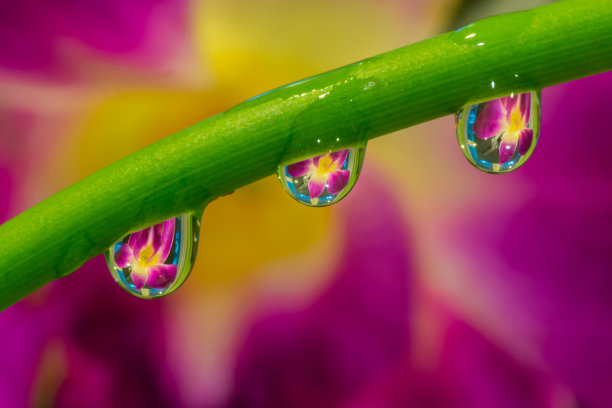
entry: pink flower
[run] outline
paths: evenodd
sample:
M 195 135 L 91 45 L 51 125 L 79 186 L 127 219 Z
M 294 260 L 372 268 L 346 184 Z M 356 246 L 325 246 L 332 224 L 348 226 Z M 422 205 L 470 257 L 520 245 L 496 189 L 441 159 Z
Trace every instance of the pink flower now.
M 347 186 L 350 176 L 350 171 L 342 169 L 348 153 L 347 149 L 319 156 L 296 163 L 287 166 L 287 172 L 292 178 L 301 177 L 307 177 L 309 193 L 311 199 L 320 197 L 325 189 L 331 194 L 338 194 Z
M 175 279 L 177 272 L 177 265 L 165 264 L 172 246 L 175 228 L 175 219 L 173 218 L 164 222 L 131 234 L 127 244 L 123 244 L 114 256 L 116 265 L 121 268 L 130 267 L 132 280 L 136 289 L 141 290 L 147 284 L 150 288 L 161 289 L 166 287 Z
M 499 147 L 499 163 L 503 164 L 510 161 L 518 147 L 518 151 L 520 155 L 525 155 L 529 150 L 532 144 L 533 138 L 533 129 L 529 129 L 529 124 L 531 105 L 531 93 L 524 93 L 496 99 L 486 103 L 484 107 L 478 114 L 472 128 L 476 136 L 482 139 L 496 138 L 495 145 Z

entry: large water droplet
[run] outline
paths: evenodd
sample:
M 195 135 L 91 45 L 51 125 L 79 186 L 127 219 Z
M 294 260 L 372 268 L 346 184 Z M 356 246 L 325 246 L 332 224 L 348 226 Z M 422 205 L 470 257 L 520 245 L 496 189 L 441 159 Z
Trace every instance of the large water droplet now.
M 295 163 L 278 167 L 278 176 L 284 189 L 297 201 L 310 206 L 325 206 L 337 202 L 347 195 L 355 184 L 361 170 L 366 146 L 340 150 L 311 158 Z
M 191 213 L 187 213 L 180 216 L 127 235 L 109 248 L 105 253 L 107 263 L 114 280 L 123 288 L 133 295 L 143 298 L 153 298 L 166 295 L 177 289 L 185 280 L 189 274 L 195 261 L 200 223 L 199 217 Z
M 539 134 L 540 124 L 540 111 L 539 92 L 527 92 L 474 104 L 468 104 L 457 113 L 456 120 L 459 145 L 468 161 L 480 170 L 490 173 L 506 173 L 516 169 L 526 162 L 534 150 Z

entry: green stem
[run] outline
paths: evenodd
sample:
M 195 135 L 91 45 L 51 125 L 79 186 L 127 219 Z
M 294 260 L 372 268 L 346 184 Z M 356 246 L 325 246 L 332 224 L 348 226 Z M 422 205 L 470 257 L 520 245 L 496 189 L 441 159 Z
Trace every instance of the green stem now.
M 274 173 L 279 164 L 362 143 L 377 136 L 455 112 L 464 104 L 557 84 L 612 69 L 612 3 L 608 0 L 566 0 L 528 11 L 498 16 L 479 21 L 455 33 L 449 33 L 393 51 L 272 91 L 181 131 L 125 158 L 60 192 L 0 226 L 0 309 L 5 308 L 40 287 L 75 270 L 87 260 L 103 251 L 124 234 L 185 212 L 201 210 L 211 200 Z

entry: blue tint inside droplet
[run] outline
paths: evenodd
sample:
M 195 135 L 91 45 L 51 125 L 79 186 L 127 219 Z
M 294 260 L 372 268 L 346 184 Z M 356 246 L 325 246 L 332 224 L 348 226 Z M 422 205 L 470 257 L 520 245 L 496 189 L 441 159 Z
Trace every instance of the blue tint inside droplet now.
M 457 115 L 457 134 L 460 146 L 467 159 L 476 167 L 486 172 L 497 173 L 503 173 L 511 171 L 521 166 L 525 162 L 532 152 L 539 134 L 539 120 L 540 116 L 539 105 L 539 96 L 537 92 L 532 92 L 527 94 L 513 94 L 509 97 L 502 98 L 493 101 L 508 104 L 503 106 L 521 106 L 509 104 L 511 100 L 518 98 L 526 98 L 531 101 L 527 108 L 530 115 L 528 122 L 525 122 L 523 129 L 531 129 L 533 133 L 533 138 L 526 153 L 522 154 L 517 145 L 511 157 L 507 158 L 505 162 L 501 163 L 500 143 L 512 140 L 517 133 L 511 133 L 508 116 L 502 115 L 504 119 L 496 122 L 503 124 L 499 133 L 494 136 L 484 139 L 477 136 L 474 131 L 474 126 L 479 115 L 483 115 L 483 109 L 489 101 L 476 104 L 466 105 Z M 508 108 L 508 114 L 517 110 L 510 110 L 515 108 Z M 527 118 L 527 113 L 520 118 Z
M 360 148 L 351 148 L 329 153 L 299 162 L 303 164 L 308 163 L 303 169 L 309 169 L 303 176 L 292 177 L 289 170 L 290 165 L 279 167 L 278 171 L 279 179 L 285 190 L 297 201 L 310 206 L 324 206 L 332 204 L 346 196 L 355 183 L 361 169 L 365 147 Z M 311 186 L 315 187 L 314 181 L 311 181 L 314 176 L 319 180 L 323 179 L 325 183 L 325 188 L 318 197 L 310 197 Z M 329 192 L 330 181 L 337 181 L 342 180 L 347 183 L 343 186 L 335 183 L 336 188 Z M 340 160 L 344 154 L 346 155 L 341 163 Z M 340 176 L 347 178 L 342 179 L 336 178 Z M 316 167 L 314 163 L 318 163 Z
M 105 253 L 107 264 L 114 279 L 119 285 L 133 295 L 143 298 L 151 298 L 163 296 L 177 289 L 184 281 L 190 272 L 194 262 L 197 248 L 197 236 L 199 232 L 199 221 L 194 214 L 188 213 L 172 219 L 174 223 L 174 234 L 167 228 L 168 234 L 160 241 L 154 241 L 153 228 L 147 228 L 141 231 L 150 234 L 148 243 L 139 250 L 135 247 L 129 246 L 129 238 L 131 234 L 121 239 L 111 246 Z M 128 245 L 130 249 L 127 256 L 129 260 L 128 265 L 124 268 L 119 267 L 115 261 L 115 255 L 124 245 Z M 146 274 L 146 282 L 143 288 L 138 289 L 133 281 L 134 273 L 133 268 L 137 266 L 140 274 Z M 147 252 L 142 252 L 146 247 L 153 248 L 157 257 L 146 255 L 149 261 L 143 262 L 142 254 Z M 176 265 L 176 275 L 165 275 L 163 268 L 168 265 Z M 164 223 L 164 227 L 172 228 L 169 220 Z M 167 257 L 163 259 L 164 248 L 168 248 Z M 166 242 L 168 246 L 161 245 L 162 242 Z M 151 265 L 146 262 L 157 262 Z M 154 287 L 150 288 L 149 281 Z
M 472 129 L 474 123 L 476 119 L 476 115 L 479 105 L 474 105 L 469 111 L 467 123 L 467 139 L 473 143 L 476 143 L 474 133 Z M 467 148 L 470 154 L 474 159 L 480 167 L 488 170 L 492 170 L 493 166 L 491 162 L 478 158 L 478 154 L 475 147 L 471 144 L 468 143 Z
M 481 105 L 473 105 L 469 112 L 467 124 L 467 139 L 476 144 L 476 137 L 473 130 L 473 126 L 475 122 L 478 111 Z M 477 163 L 479 167 L 484 169 L 494 171 L 493 162 L 485 160 L 479 158 L 476 148 L 469 144 L 468 145 L 468 149 L 471 155 Z M 513 160 L 511 160 L 499 166 L 502 172 L 512 170 L 515 166 L 517 162 Z

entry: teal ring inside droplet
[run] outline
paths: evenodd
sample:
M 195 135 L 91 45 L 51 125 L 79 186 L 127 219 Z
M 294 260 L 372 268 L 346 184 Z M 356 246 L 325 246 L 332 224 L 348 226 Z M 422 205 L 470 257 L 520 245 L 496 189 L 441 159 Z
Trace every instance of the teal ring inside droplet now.
M 287 170 L 287 166 L 285 166 L 283 170 L 287 186 L 290 191 L 291 195 L 299 201 L 308 205 L 312 204 L 311 203 L 311 199 L 308 195 L 297 192 L 293 182 L 294 178 L 290 176 Z M 334 201 L 338 195 L 342 193 L 341 191 L 339 194 L 329 194 L 325 196 L 318 197 L 318 201 L 320 205 L 325 205 L 330 203 Z M 343 170 L 347 170 L 349 166 L 349 159 L 350 155 L 348 155 L 343 163 L 342 168 Z
M 472 127 L 473 127 L 477 116 L 478 110 L 481 105 L 478 104 L 471 107 L 468 115 L 467 124 L 467 129 L 466 136 L 467 140 L 472 142 L 476 144 L 475 135 Z M 467 148 L 470 155 L 477 164 L 483 168 L 489 170 L 493 170 L 493 163 L 479 158 L 479 154 L 474 146 L 468 144 Z M 503 170 L 510 170 L 516 165 L 516 161 L 510 160 L 499 167 Z
M 309 205 L 311 204 L 311 200 L 309 196 L 305 194 L 298 193 L 295 188 L 293 181 L 293 179 L 289 174 L 286 166 L 284 171 L 287 182 L 287 185 L 292 195 L 299 201 Z M 332 195 L 330 194 L 324 197 L 319 197 L 319 203 L 323 204 L 327 204 L 333 201 L 338 195 Z M 342 169 L 348 168 L 346 159 Z
M 173 255 L 171 260 L 170 258 L 166 260 L 165 264 L 173 264 L 178 266 L 180 258 L 180 245 L 178 244 L 180 241 L 180 233 L 182 225 L 182 217 L 176 217 L 176 228 L 175 237 L 170 251 Z M 122 269 L 115 266 L 118 278 L 117 281 L 126 288 L 139 295 L 140 291 L 131 283 L 126 279 L 129 274 L 125 274 Z M 149 293 L 148 297 L 155 297 L 160 296 L 167 292 L 168 288 L 157 289 L 153 288 L 148 288 Z M 129 236 L 114 244 L 112 256 L 120 249 L 122 245 L 127 244 Z

